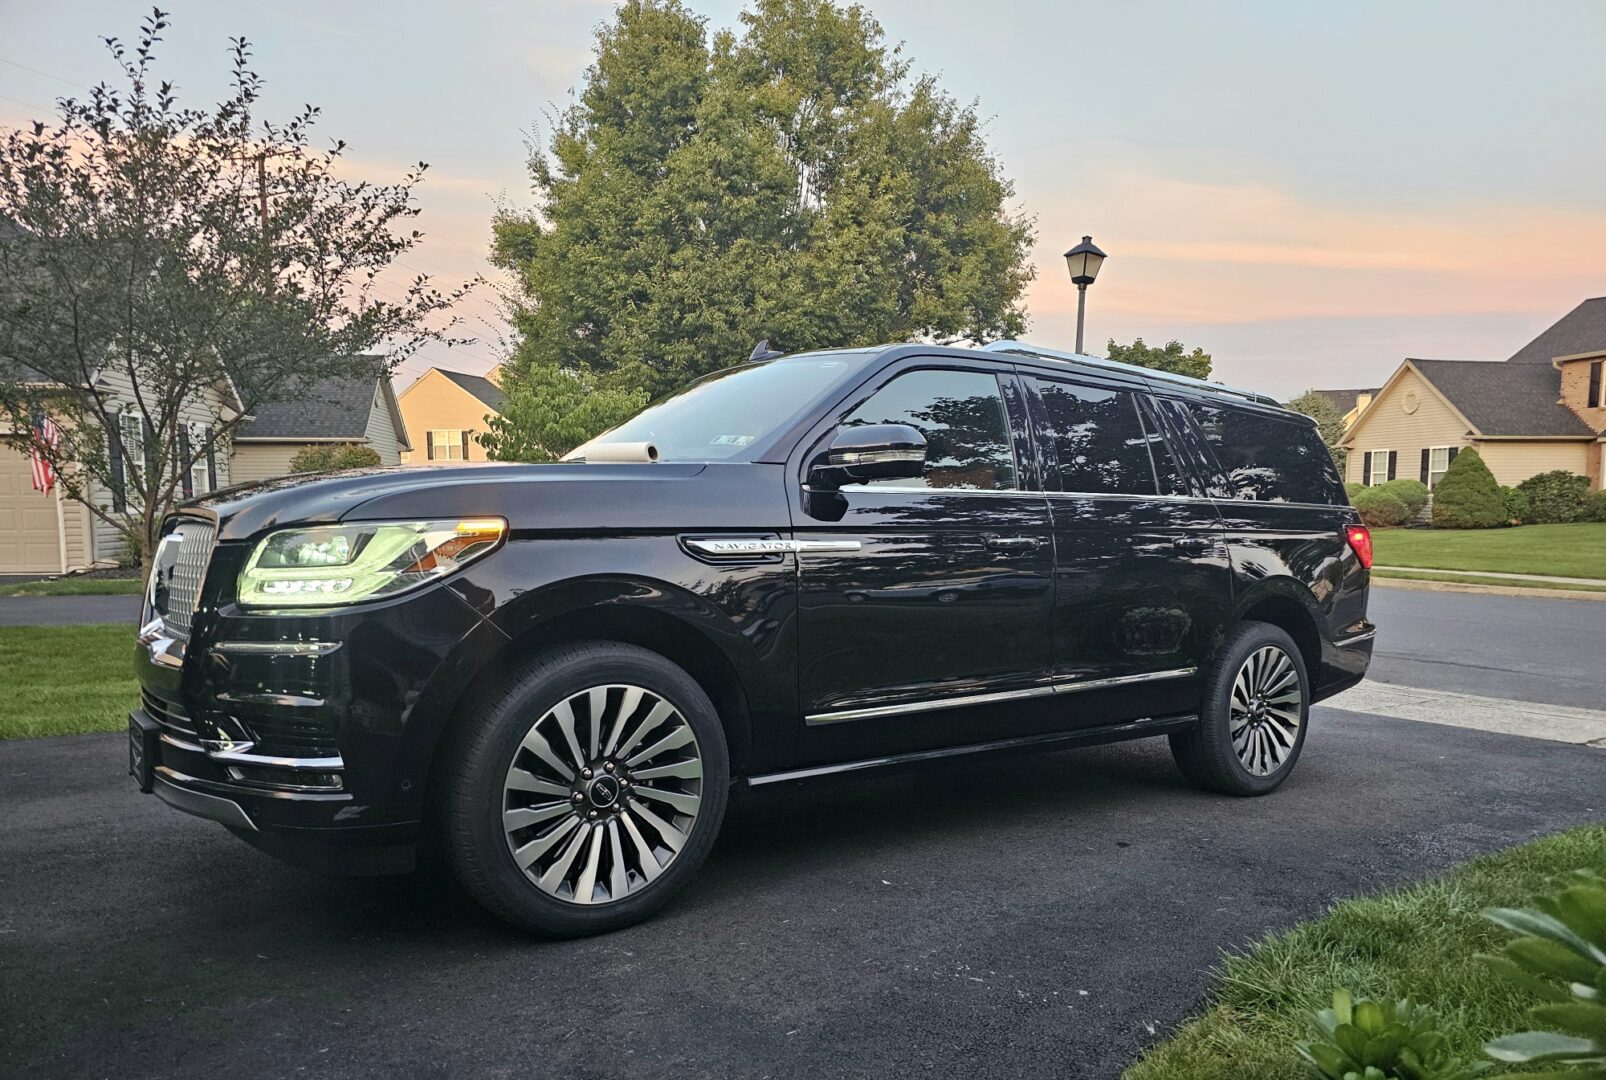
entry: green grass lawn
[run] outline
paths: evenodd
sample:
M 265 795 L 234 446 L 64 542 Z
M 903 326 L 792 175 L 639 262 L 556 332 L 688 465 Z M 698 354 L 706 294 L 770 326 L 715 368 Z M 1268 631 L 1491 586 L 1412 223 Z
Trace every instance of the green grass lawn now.
M 1549 889 L 1554 876 L 1583 866 L 1606 870 L 1606 824 L 1575 829 L 1466 864 L 1443 877 L 1404 890 L 1338 904 L 1325 917 L 1265 939 L 1225 959 L 1218 971 L 1209 1010 L 1153 1049 L 1125 1073 L 1125 1080 L 1276 1080 L 1307 1075 L 1293 1045 L 1311 1038 L 1310 1011 L 1328 1005 L 1335 988 L 1348 988 L 1360 996 L 1391 998 L 1410 996 L 1437 1009 L 1454 1048 L 1466 1060 L 1481 1060 L 1481 1045 L 1496 1035 L 1527 1029 L 1526 1009 L 1537 1001 L 1516 992 L 1473 958 L 1477 952 L 1493 952 L 1511 936 L 1479 917 L 1486 906 L 1522 906 Z
M 53 580 L 42 580 L 0 585 L 0 596 L 113 595 L 139 595 L 143 589 L 143 582 L 136 578 L 101 578 L 70 577 Z
M 1372 573 L 1374 580 L 1380 578 L 1406 580 L 1437 581 L 1471 585 L 1488 585 L 1512 588 L 1527 588 L 1602 593 L 1606 593 L 1606 581 L 1599 585 L 1550 583 L 1539 581 L 1532 582 L 1516 579 L 1444 574 L 1431 571 L 1383 571 L 1374 569 Z
M 0 627 L 0 670 L 5 672 L 4 694 L 0 694 L 0 739 L 121 730 L 137 700 L 138 690 L 133 667 L 134 634 L 131 625 Z
M 1606 579 L 1606 523 L 1578 523 L 1572 524 L 1519 526 L 1514 528 L 1479 530 L 1408 529 L 1380 529 L 1373 533 L 1375 563 L 1382 566 L 1475 570 L 1599 578 Z

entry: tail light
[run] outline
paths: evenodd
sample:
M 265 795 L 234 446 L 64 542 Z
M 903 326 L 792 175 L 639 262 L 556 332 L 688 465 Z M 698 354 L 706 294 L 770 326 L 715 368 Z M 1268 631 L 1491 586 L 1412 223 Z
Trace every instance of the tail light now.
M 1346 527 L 1346 538 L 1349 546 L 1354 552 L 1363 568 L 1370 569 L 1373 563 L 1373 552 L 1372 541 L 1368 527 L 1361 525 L 1351 525 Z

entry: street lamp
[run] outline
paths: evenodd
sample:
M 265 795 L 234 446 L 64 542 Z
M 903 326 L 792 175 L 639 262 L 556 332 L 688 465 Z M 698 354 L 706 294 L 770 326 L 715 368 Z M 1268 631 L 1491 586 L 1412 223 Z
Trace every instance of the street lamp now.
M 1105 253 L 1093 244 L 1091 235 L 1084 235 L 1082 242 L 1065 253 L 1065 257 L 1072 281 L 1079 288 L 1078 309 L 1075 353 L 1083 354 L 1083 342 L 1086 290 L 1095 280 L 1102 263 L 1106 257 Z

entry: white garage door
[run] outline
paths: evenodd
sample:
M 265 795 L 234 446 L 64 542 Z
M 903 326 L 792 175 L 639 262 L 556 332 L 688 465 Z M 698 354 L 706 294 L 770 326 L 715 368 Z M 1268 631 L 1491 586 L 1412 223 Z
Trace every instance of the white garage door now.
M 40 572 L 53 573 L 61 571 L 61 555 L 55 492 L 44 495 L 33 488 L 30 458 L 6 442 L 0 441 L 0 574 Z

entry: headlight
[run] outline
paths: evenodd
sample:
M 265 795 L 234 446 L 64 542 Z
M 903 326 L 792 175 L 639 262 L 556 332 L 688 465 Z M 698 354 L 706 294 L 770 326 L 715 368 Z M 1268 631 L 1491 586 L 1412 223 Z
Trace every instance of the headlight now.
M 496 548 L 506 532 L 506 522 L 498 518 L 451 521 L 367 523 L 277 531 L 258 543 L 239 578 L 238 603 L 251 607 L 319 607 L 348 604 L 394 595 L 447 575 Z

